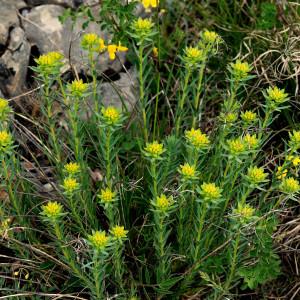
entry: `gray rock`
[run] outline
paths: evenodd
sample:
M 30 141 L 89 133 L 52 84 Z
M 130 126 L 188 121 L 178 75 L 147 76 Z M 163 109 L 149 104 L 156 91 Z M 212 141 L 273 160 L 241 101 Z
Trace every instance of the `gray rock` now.
M 0 64 L 4 66 L 8 71 L 9 75 L 6 79 L 5 89 L 8 95 L 12 97 L 18 95 L 22 92 L 25 83 L 27 72 L 27 67 L 29 63 L 30 51 L 30 45 L 26 39 L 24 31 L 20 27 L 16 27 L 11 31 L 10 36 L 10 42 L 6 50 L 0 59 Z
M 61 5 L 67 7 L 71 7 L 71 8 L 75 7 L 74 2 L 76 1 L 70 0 L 28 0 L 27 3 L 31 6 L 35 6 L 49 4 Z
M 120 109 L 125 105 L 128 111 L 132 111 L 137 101 L 137 94 L 136 92 L 138 87 L 137 74 L 136 70 L 133 68 L 126 73 L 120 73 L 120 79 L 112 82 L 106 82 L 102 83 L 99 87 L 100 97 L 103 105 L 106 106 L 112 105 Z
M 19 26 L 18 10 L 26 6 L 26 4 L 21 0 L 0 0 L 0 44 L 2 45 L 6 45 L 8 40 L 9 34 L 9 32 L 11 28 Z
M 57 17 L 63 14 L 64 10 L 63 6 L 53 5 L 41 5 L 32 9 L 26 16 L 21 19 L 28 39 L 31 43 L 37 46 L 41 54 L 51 51 L 58 51 L 63 53 L 68 59 L 69 57 L 73 66 L 75 66 L 78 72 L 82 71 L 87 74 L 89 71 L 87 55 L 86 51 L 82 50 L 80 46 L 81 38 L 83 33 L 94 32 L 106 40 L 111 39 L 108 35 L 100 30 L 99 25 L 93 22 L 90 23 L 87 29 L 83 32 L 82 27 L 82 23 L 86 20 L 79 20 L 72 27 L 71 20 L 68 20 L 65 24 L 61 24 Z M 95 58 L 97 62 L 96 65 L 98 72 L 102 72 L 108 69 L 112 69 L 117 72 L 122 69 L 122 65 L 125 61 L 125 53 L 120 53 L 119 60 L 110 61 L 106 54 Z

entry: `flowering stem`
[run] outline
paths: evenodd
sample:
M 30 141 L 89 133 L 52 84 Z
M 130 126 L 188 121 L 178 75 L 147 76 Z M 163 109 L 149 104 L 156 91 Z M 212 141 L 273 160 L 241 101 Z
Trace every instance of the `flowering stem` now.
M 51 143 L 54 148 L 55 153 L 54 155 L 54 159 L 57 164 L 61 164 L 61 158 L 56 135 L 55 130 L 55 122 L 53 122 L 52 107 L 52 103 L 50 99 L 50 86 L 49 79 L 45 77 L 44 78 L 44 92 L 46 104 L 46 112 L 47 122 L 49 126 L 49 131 Z
M 108 187 L 111 189 L 112 184 L 111 179 L 111 160 L 110 156 L 111 146 L 111 129 L 109 126 L 105 129 L 107 129 L 106 134 L 106 146 L 105 144 L 106 150 L 105 156 L 106 166 L 106 178 Z
M 193 259 L 194 263 L 197 262 L 199 254 L 200 246 L 201 239 L 204 225 L 205 218 L 206 216 L 208 205 L 205 200 L 202 206 L 203 207 L 198 206 L 197 215 L 198 215 L 197 218 L 199 221 L 196 240 L 195 245 L 196 245 L 195 248 L 193 255 Z
M 90 66 L 91 67 L 92 79 L 92 83 L 93 97 L 95 108 L 96 115 L 99 111 L 99 108 L 97 96 L 97 78 L 96 74 L 95 61 L 93 57 L 93 53 L 90 49 L 88 57 Z
M 78 278 L 84 282 L 84 284 L 92 290 L 93 290 L 93 287 L 88 279 L 88 277 L 81 272 L 81 271 L 75 263 L 69 248 L 68 247 L 64 245 L 64 238 L 62 230 L 60 225 L 59 222 L 55 221 L 53 225 L 54 226 L 54 230 L 56 237 L 57 237 L 59 246 L 68 265 L 72 271 Z
M 122 242 L 117 241 L 117 243 L 114 248 L 113 263 L 114 267 L 115 279 L 121 291 L 124 292 L 123 279 L 123 267 L 122 269 L 123 264 L 122 257 L 122 253 L 123 247 Z
M 185 188 L 185 184 L 183 184 L 181 188 L 181 191 L 179 199 L 179 215 L 178 234 L 178 238 L 177 238 L 179 246 L 179 252 L 181 255 L 184 251 L 184 243 L 183 243 L 185 239 L 183 238 L 184 226 L 184 211 L 185 199 L 184 192 Z
M 188 85 L 192 70 L 189 68 L 187 71 L 185 78 L 183 90 L 182 95 L 179 101 L 177 113 L 176 126 L 176 135 L 178 138 L 180 129 L 181 122 L 181 118 L 182 112 L 184 105 L 186 99 L 188 94 Z
M 202 100 L 200 103 L 200 97 L 202 89 L 202 84 L 204 73 L 205 68 L 206 64 L 206 59 L 207 49 L 204 54 L 205 59 L 203 61 L 200 68 L 199 73 L 199 77 L 198 82 L 196 95 L 194 101 L 194 114 L 192 122 L 192 128 L 195 128 L 196 124 L 197 116 L 199 112 L 201 115 L 201 110 L 199 111 L 200 107 L 201 109 Z
M 158 284 L 166 279 L 167 272 L 166 265 L 165 244 L 166 243 L 165 238 L 165 231 L 164 216 L 160 214 L 162 213 L 160 212 L 155 212 L 154 219 L 155 219 L 156 231 L 155 237 L 156 241 L 155 243 L 156 247 L 156 253 L 159 264 L 157 274 L 157 282 Z
M 226 281 L 225 286 L 225 291 L 227 291 L 230 287 L 231 282 L 235 272 L 237 261 L 238 250 L 240 241 L 240 230 L 237 234 L 237 236 L 234 243 L 233 254 L 231 262 L 230 271 L 228 278 Z
M 105 266 L 105 259 L 104 255 L 95 251 L 94 255 L 93 256 L 93 272 L 95 288 L 95 292 L 97 299 L 104 299 L 104 286 Z
M 148 136 L 147 123 L 146 106 L 144 88 L 144 83 L 143 64 L 143 56 L 144 48 L 141 43 L 141 45 L 139 47 L 139 73 L 140 93 L 140 101 L 142 110 L 143 126 L 143 130 L 144 138 L 145 142 L 148 142 Z
M 156 167 L 157 169 L 156 162 L 153 158 L 151 161 L 151 174 L 153 181 L 153 197 L 155 200 L 158 195 L 157 176 Z

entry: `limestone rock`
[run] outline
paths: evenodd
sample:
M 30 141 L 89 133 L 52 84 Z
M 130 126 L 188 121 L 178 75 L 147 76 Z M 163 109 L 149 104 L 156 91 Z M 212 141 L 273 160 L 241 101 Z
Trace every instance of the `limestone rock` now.
M 0 45 L 6 45 L 8 40 L 9 35 L 9 31 L 14 27 L 19 26 L 18 10 L 26 6 L 26 4 L 21 0 L 0 0 Z
M 88 73 L 89 71 L 87 56 L 86 51 L 82 50 L 80 46 L 81 38 L 83 33 L 92 32 L 96 33 L 106 40 L 111 39 L 107 34 L 101 31 L 98 24 L 91 22 L 84 32 L 82 29 L 82 25 L 85 20 L 79 20 L 72 27 L 71 20 L 69 20 L 65 23 L 61 24 L 57 17 L 63 14 L 64 10 L 63 6 L 53 5 L 42 5 L 33 8 L 23 19 L 23 24 L 28 40 L 38 48 L 41 54 L 51 51 L 59 51 L 69 58 L 73 66 L 75 66 L 78 72 Z M 119 60 L 110 61 L 107 54 L 94 58 L 97 60 L 96 67 L 98 72 L 102 72 L 108 69 L 112 69 L 117 72 L 122 69 L 122 65 L 125 61 L 125 53 L 120 53 Z
M 0 58 L 0 65 L 4 68 L 6 72 L 5 81 L 5 91 L 10 97 L 15 96 L 22 93 L 23 88 L 25 83 L 29 61 L 30 53 L 30 45 L 26 39 L 25 34 L 22 28 L 16 26 L 10 33 L 10 42 L 7 49 L 4 53 Z

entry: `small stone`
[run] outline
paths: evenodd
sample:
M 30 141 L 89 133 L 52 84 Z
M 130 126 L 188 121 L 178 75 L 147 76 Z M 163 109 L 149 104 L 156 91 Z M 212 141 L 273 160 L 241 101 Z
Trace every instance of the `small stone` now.
M 47 183 L 43 185 L 42 191 L 48 193 L 54 190 L 53 185 L 53 183 Z

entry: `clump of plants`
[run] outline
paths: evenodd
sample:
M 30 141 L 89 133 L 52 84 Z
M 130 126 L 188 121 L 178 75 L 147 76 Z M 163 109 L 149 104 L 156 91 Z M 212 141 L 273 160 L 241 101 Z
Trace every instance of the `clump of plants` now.
M 45 122 L 39 125 L 34 140 L 47 159 L 53 171 L 52 193 L 40 194 L 38 185 L 27 177 L 24 163 L 12 121 L 12 112 L 6 100 L 0 99 L 0 146 L 2 190 L 7 197 L 0 205 L 1 228 L 1 243 L 12 253 L 6 257 L 13 261 L 13 267 L 6 266 L 1 292 L 6 295 L 62 296 L 66 299 L 179 299 L 186 295 L 198 294 L 207 299 L 225 299 L 245 288 L 253 289 L 277 277 L 281 271 L 279 256 L 274 252 L 272 236 L 277 227 L 279 209 L 296 201 L 300 188 L 297 178 L 300 162 L 300 131 L 292 130 L 284 144 L 284 162 L 276 164 L 265 149 L 273 133 L 267 129 L 281 112 L 289 107 L 289 95 L 281 87 L 273 86 L 261 91 L 260 106 L 248 108 L 244 100 L 246 91 L 255 80 L 251 63 L 240 59 L 229 64 L 226 73 L 226 90 L 215 91 L 224 99 L 212 128 L 203 128 L 208 98 L 204 90 L 208 62 L 219 54 L 224 40 L 215 31 L 203 30 L 199 39 L 181 49 L 166 80 L 161 53 L 159 3 L 155 1 L 142 1 L 150 18 L 133 18 L 126 32 L 128 41 L 106 41 L 94 33 L 83 34 L 81 46 L 88 53 L 91 75 L 90 82 L 76 77 L 72 82 L 63 82 L 60 72 L 67 60 L 61 53 L 53 52 L 40 56 L 34 69 L 41 85 L 42 112 Z M 112 106 L 104 107 L 97 86 L 99 84 L 95 62 L 99 55 L 108 55 L 111 60 L 118 59 L 118 52 L 130 52 L 136 67 L 139 81 L 138 100 L 133 113 Z M 58 100 L 65 112 L 66 130 L 58 127 L 58 115 L 53 111 Z M 81 110 L 92 100 L 93 105 L 92 114 L 88 120 L 81 119 Z M 91 175 L 96 168 L 100 174 L 98 181 Z M 179 87 L 170 95 L 170 85 Z

